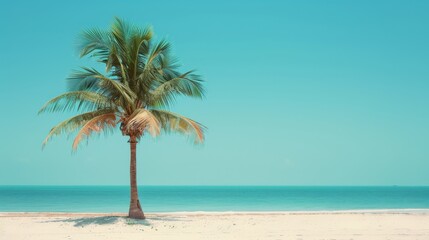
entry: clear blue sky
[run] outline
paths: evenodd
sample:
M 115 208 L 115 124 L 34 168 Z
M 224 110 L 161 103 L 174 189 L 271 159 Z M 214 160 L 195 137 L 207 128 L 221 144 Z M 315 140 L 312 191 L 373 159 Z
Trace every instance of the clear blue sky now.
M 207 96 L 204 101 L 182 99 L 172 108 L 203 123 L 209 128 L 205 145 L 195 147 L 181 135 L 163 136 L 156 140 L 145 138 L 138 146 L 138 183 L 149 185 L 424 185 L 429 185 L 429 1 L 201 1 L 28 1 L 4 0 L 0 8 L 0 67 L 1 71 L 0 108 L 2 112 L 0 120 L 0 184 L 21 184 L 126 185 L 129 181 L 129 147 L 126 139 L 119 134 L 93 138 L 75 154 L 71 154 L 72 139 L 57 137 L 42 151 L 40 144 L 52 126 L 71 114 L 48 114 L 37 116 L 37 112 L 44 102 L 66 90 L 65 79 L 72 70 L 89 62 L 78 58 L 76 50 L 76 39 L 81 30 L 90 27 L 108 28 L 116 15 L 136 24 L 153 26 L 157 37 L 166 37 L 173 45 L 174 52 L 186 69 L 195 68 L 206 79 Z

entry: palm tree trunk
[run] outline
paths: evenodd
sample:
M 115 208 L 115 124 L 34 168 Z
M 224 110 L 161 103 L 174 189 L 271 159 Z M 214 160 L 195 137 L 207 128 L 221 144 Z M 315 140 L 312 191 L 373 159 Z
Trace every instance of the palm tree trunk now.
M 130 194 L 130 198 L 129 216 L 130 218 L 141 219 L 145 219 L 145 217 L 140 204 L 138 196 L 137 184 L 136 175 L 136 147 L 137 141 L 135 136 L 130 136 L 130 141 L 129 139 L 131 153 L 130 160 L 130 185 L 131 189 Z

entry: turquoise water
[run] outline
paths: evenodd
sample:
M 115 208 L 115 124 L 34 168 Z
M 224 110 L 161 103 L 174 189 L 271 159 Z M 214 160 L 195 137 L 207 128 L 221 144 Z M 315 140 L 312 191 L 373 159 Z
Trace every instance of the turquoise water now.
M 429 209 L 429 187 L 220 187 L 142 186 L 139 190 L 142 206 L 146 212 L 191 211 L 304 211 L 337 210 L 382 209 Z M 43 211 L 62 212 L 124 212 L 128 211 L 129 195 L 129 188 L 124 186 L 0 186 L 0 212 L 26 211 L 39 212 Z

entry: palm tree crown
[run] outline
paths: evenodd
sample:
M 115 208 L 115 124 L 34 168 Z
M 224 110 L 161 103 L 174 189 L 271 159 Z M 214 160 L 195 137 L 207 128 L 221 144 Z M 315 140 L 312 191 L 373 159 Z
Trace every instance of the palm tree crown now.
M 81 57 L 88 56 L 104 64 L 106 73 L 101 73 L 93 68 L 82 67 L 80 70 L 73 72 L 69 78 L 69 91 L 50 100 L 40 109 L 39 113 L 73 110 L 85 112 L 70 118 L 60 123 L 51 129 L 43 144 L 44 146 L 53 136 L 65 133 L 77 133 L 73 143 L 73 149 L 76 149 L 81 141 L 93 133 L 115 129 L 118 125 L 122 134 L 138 140 L 146 131 L 156 137 L 162 130 L 167 132 L 175 131 L 193 136 L 196 143 L 204 141 L 204 127 L 195 121 L 175 113 L 165 110 L 175 99 L 179 95 L 202 98 L 204 91 L 201 78 L 192 71 L 180 72 L 178 62 L 170 55 L 170 45 L 165 39 L 155 43 L 152 38 L 153 34 L 151 28 L 140 28 L 129 24 L 116 17 L 110 30 L 91 29 L 83 32 L 79 49 Z

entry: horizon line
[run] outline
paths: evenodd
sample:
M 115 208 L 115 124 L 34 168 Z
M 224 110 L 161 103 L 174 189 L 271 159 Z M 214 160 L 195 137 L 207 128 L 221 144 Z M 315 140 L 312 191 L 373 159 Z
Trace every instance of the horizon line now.
M 429 185 L 399 185 L 395 184 L 389 185 L 166 185 L 162 184 L 160 185 L 138 185 L 138 187 L 429 187 Z M 0 184 L 0 187 L 20 187 L 18 186 L 27 187 L 25 186 L 31 187 L 35 187 L 39 186 L 52 187 L 128 187 L 130 186 L 125 184 L 123 185 L 115 184 L 111 185 L 103 184 L 98 185 L 92 184 L 85 185 L 67 184 L 53 185 L 55 184 Z

